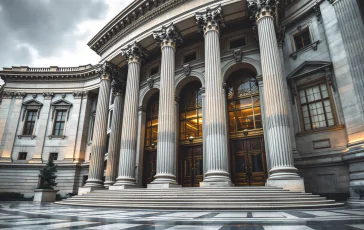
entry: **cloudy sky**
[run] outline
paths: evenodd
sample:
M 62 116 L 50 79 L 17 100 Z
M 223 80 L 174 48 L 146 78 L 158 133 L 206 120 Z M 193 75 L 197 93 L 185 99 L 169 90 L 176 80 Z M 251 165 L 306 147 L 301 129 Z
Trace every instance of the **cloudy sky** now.
M 87 64 L 96 64 L 99 60 L 99 56 L 87 46 L 87 42 L 105 25 L 122 10 L 134 0 L 0 0 L 0 70 L 2 67 L 21 66 L 43 67 L 54 66 L 61 66 L 65 67 L 82 65 Z

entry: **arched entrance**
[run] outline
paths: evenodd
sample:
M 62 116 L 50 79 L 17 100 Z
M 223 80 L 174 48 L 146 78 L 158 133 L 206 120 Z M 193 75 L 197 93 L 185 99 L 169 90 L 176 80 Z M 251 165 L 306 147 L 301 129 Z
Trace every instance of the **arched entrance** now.
M 256 79 L 256 75 L 252 70 L 244 68 L 234 71 L 229 77 L 227 81 L 227 101 L 230 143 L 230 165 L 232 182 L 237 186 L 264 186 L 267 177 L 267 173 L 264 149 L 264 145 L 261 110 L 260 106 L 259 87 Z
M 180 184 L 185 187 L 198 187 L 199 183 L 203 181 L 203 168 L 202 123 L 202 102 L 201 83 L 196 80 L 185 85 L 180 93 L 179 114 L 179 155 L 178 159 L 179 179 Z
M 145 127 L 146 125 L 145 137 L 145 141 L 143 163 L 143 177 L 142 181 L 143 183 L 143 187 L 147 187 L 147 184 L 150 184 L 153 180 L 154 175 L 155 177 L 156 171 L 157 149 L 158 120 L 159 98 L 159 92 L 153 95 L 150 99 L 147 106 L 146 115 L 146 120 Z

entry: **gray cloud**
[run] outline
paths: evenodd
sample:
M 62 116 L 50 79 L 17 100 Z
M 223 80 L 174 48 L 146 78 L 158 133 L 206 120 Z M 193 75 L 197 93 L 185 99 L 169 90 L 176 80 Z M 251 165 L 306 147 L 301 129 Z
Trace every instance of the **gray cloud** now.
M 76 33 L 78 24 L 91 19 L 100 19 L 107 13 L 108 5 L 101 0 L 0 0 L 0 67 L 4 67 L 24 65 L 32 65 L 31 54 L 29 47 L 36 50 L 41 57 L 45 58 L 57 55 L 61 51 L 73 50 L 76 46 L 76 42 L 90 36 L 87 32 Z

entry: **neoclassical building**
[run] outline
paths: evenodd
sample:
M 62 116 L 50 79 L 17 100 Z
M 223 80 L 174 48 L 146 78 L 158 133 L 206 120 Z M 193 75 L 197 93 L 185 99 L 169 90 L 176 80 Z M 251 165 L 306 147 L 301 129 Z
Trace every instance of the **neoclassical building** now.
M 0 121 L 0 192 L 20 192 L 30 197 L 38 183 L 38 172 L 51 157 L 58 166 L 58 188 L 61 194 L 72 193 L 86 194 L 98 190 L 124 190 L 143 187 L 147 190 L 190 187 L 213 188 L 261 186 L 282 188 L 290 191 L 314 193 L 334 199 L 359 203 L 359 193 L 364 190 L 364 7 L 362 0 L 183 0 L 135 0 L 104 27 L 88 44 L 101 58 L 98 64 L 67 68 L 54 66 L 46 68 L 33 68 L 25 66 L 4 68 L 0 75 L 6 84 L 1 88 Z

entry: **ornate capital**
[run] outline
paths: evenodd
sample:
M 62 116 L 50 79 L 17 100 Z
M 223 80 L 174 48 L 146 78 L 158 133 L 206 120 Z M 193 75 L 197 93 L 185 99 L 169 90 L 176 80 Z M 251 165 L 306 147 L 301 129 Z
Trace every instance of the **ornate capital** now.
M 113 80 L 111 84 L 112 90 L 112 94 L 115 96 L 120 96 L 124 94 L 125 90 L 125 86 L 126 86 L 125 82 L 121 81 L 119 81 Z
M 83 97 L 87 97 L 88 93 L 88 91 L 74 91 L 73 94 L 74 98 L 77 99 L 82 99 Z
M 222 9 L 220 5 L 212 9 L 208 8 L 205 11 L 196 13 L 196 20 L 198 25 L 200 29 L 200 31 L 202 31 L 205 33 L 209 31 L 215 31 L 220 32 L 220 29 L 224 27 L 225 26 L 224 22 Z
M 128 60 L 128 64 L 129 63 L 135 62 L 139 64 L 147 57 L 147 51 L 136 42 L 133 43 L 128 45 L 127 48 L 123 49 L 122 50 L 122 55 Z
M 26 93 L 22 92 L 14 92 L 14 95 L 16 99 L 23 99 L 26 95 Z
M 118 78 L 123 78 L 125 75 L 117 65 L 113 64 L 110 62 L 105 62 L 100 66 L 99 71 L 101 80 L 110 80 Z
M 180 33 L 176 28 L 172 22 L 171 24 L 170 24 L 166 26 L 162 26 L 161 30 L 155 31 L 153 32 L 153 36 L 155 40 L 156 40 L 160 43 L 161 47 L 162 48 L 166 46 L 169 46 L 174 48 L 175 50 L 175 47 L 183 42 L 183 41 L 182 37 Z
M 248 8 L 253 14 L 253 19 L 255 19 L 257 21 L 262 18 L 265 17 L 275 17 L 275 12 L 276 6 L 278 3 L 278 1 L 276 0 L 246 0 L 246 3 Z
M 2 98 L 6 99 L 10 99 L 14 96 L 14 92 L 4 91 L 2 95 Z
M 52 92 L 45 92 L 41 95 L 43 95 L 45 100 L 51 100 L 54 95 L 54 93 Z

